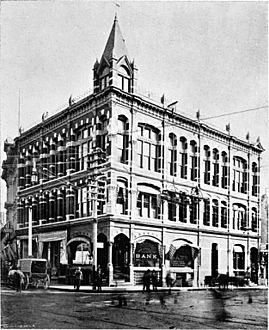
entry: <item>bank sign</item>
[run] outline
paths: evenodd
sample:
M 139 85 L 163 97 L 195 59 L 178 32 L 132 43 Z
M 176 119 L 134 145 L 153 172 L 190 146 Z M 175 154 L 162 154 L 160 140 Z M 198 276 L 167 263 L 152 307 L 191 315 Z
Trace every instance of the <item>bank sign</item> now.
M 158 259 L 158 257 L 156 253 L 136 253 L 135 256 L 136 259 Z
M 159 265 L 160 258 L 159 254 L 158 243 L 150 241 L 151 240 L 145 240 L 144 242 L 140 243 L 137 244 L 136 249 L 134 254 L 135 264 L 137 266 L 152 266 L 150 267 L 157 266 L 158 263 Z

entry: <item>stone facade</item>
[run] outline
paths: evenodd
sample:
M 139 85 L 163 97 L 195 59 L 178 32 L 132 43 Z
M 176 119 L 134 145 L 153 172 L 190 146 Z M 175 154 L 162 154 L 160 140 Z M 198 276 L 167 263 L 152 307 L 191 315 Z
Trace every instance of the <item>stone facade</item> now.
M 12 147 L 17 153 L 16 181 L 7 189 L 17 190 L 16 211 L 16 233 L 20 257 L 27 257 L 29 224 L 32 228 L 32 255 L 50 260 L 52 278 L 69 281 L 73 267 L 79 264 L 83 267 L 85 282 L 91 281 L 93 266 L 100 265 L 110 286 L 122 280 L 128 283 L 140 283 L 145 269 L 155 269 L 162 285 L 169 270 L 175 275 L 176 285 L 203 285 L 205 276 L 215 276 L 219 273 L 242 275 L 247 267 L 251 267 L 251 280 L 257 281 L 260 220 L 259 178 L 260 156 L 263 149 L 260 143 L 254 145 L 217 130 L 197 120 L 193 120 L 181 114 L 174 105 L 166 105 L 163 98 L 158 103 L 137 93 L 137 67 L 130 60 L 116 18 L 100 62 L 94 64 L 93 93 L 76 102 L 70 100 L 69 107 L 28 130 L 16 138 Z M 5 181 L 9 181 L 9 174 L 5 174 Z

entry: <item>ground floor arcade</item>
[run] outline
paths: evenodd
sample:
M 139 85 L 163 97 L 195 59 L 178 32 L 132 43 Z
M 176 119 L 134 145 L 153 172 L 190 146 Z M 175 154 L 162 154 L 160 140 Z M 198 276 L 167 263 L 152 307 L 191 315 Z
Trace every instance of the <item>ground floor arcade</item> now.
M 72 283 L 74 270 L 78 265 L 82 268 L 84 284 L 91 284 L 94 261 L 94 253 L 96 253 L 97 263 L 102 269 L 104 281 L 108 285 L 118 285 L 122 282 L 141 285 L 144 272 L 148 269 L 157 271 L 160 286 L 165 284 L 165 279 L 168 272 L 172 272 L 176 286 L 202 286 L 206 276 L 215 276 L 219 273 L 233 275 L 243 275 L 249 267 L 252 282 L 257 283 L 259 270 L 258 238 L 249 236 L 244 237 L 234 234 L 188 230 L 180 228 L 173 228 L 115 222 L 100 221 L 98 225 L 97 238 L 97 244 L 95 244 L 93 223 L 77 224 L 68 228 L 46 232 L 34 233 L 32 243 L 32 253 L 34 257 L 45 258 L 49 261 L 49 270 L 52 280 L 65 283 Z M 20 257 L 27 257 L 28 249 L 28 235 L 21 235 L 17 237 L 18 252 Z

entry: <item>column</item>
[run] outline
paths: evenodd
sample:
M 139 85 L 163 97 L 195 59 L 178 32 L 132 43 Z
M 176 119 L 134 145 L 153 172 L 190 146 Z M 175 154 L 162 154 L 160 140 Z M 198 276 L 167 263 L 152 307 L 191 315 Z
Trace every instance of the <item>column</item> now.
M 190 222 L 190 205 L 191 201 L 190 197 L 186 197 L 186 223 L 189 224 Z
M 133 239 L 133 235 L 134 225 L 130 224 L 129 231 L 130 247 L 129 264 L 130 279 L 130 283 L 134 284 L 134 271 L 133 258 L 134 248 Z
M 41 190 L 39 200 L 39 223 L 40 225 L 46 223 L 46 198 L 43 192 Z
M 138 213 L 137 215 L 137 190 L 133 188 L 134 189 L 130 189 L 130 198 L 128 202 L 129 202 L 128 204 L 130 205 L 128 205 L 130 212 L 130 216 L 133 217 L 137 217 Z
M 58 145 L 57 152 L 57 176 L 63 176 L 64 174 L 64 149 L 65 149 L 63 145 L 63 139 L 59 133 L 58 141 L 59 147 Z
M 40 172 L 41 171 L 40 175 L 41 179 L 40 178 L 40 183 L 47 181 L 48 177 L 48 171 L 47 165 L 48 167 L 47 160 L 47 156 L 48 158 L 47 151 L 47 147 L 45 143 L 46 142 L 43 142 L 40 156 L 41 168 Z
M 55 211 L 54 213 L 55 207 L 55 197 L 53 192 L 52 190 L 49 194 L 49 222 L 54 222 L 55 220 Z
M 209 202 L 209 226 L 213 227 L 212 226 L 212 201 L 210 197 Z
M 38 202 L 36 197 L 33 197 L 32 200 L 32 221 L 33 225 L 37 225 L 38 223 Z
M 221 200 L 218 200 L 218 226 L 220 229 L 221 225 Z
M 23 189 L 25 184 L 25 169 L 24 158 L 21 152 L 20 155 L 18 162 L 18 187 L 19 189 Z
M 163 212 L 162 216 L 163 218 L 163 222 L 169 221 L 168 220 L 168 200 L 163 198 Z
M 32 165 L 31 167 L 31 157 L 28 150 L 27 149 L 26 156 L 26 164 L 25 181 L 25 186 L 26 188 L 31 186 L 31 169 Z
M 107 213 L 110 214 L 114 215 L 116 212 L 116 202 L 117 186 L 112 184 L 108 184 L 110 185 L 107 185 L 108 197 L 107 209 Z
M 57 194 L 57 221 L 62 221 L 63 219 L 63 207 L 64 203 L 63 198 L 63 193 L 61 189 L 58 189 Z
M 31 205 L 29 205 L 28 210 L 28 220 L 29 218 L 28 227 L 28 257 L 32 257 L 32 209 Z
M 67 188 L 66 197 L 66 220 L 71 220 L 75 218 L 75 204 L 74 206 L 75 200 L 75 193 L 72 186 L 71 185 Z
M 113 267 L 112 258 L 113 242 L 111 241 L 109 242 L 108 243 L 108 264 L 109 277 L 108 279 L 109 285 L 110 287 L 113 283 Z
M 66 146 L 67 150 L 67 156 L 68 160 L 67 165 L 67 173 L 68 175 L 76 171 L 76 166 L 75 162 L 76 160 L 75 147 L 75 135 L 72 128 L 70 130 L 69 137 L 69 141 Z
M 50 145 L 49 160 L 49 178 L 51 179 L 55 178 L 56 174 L 56 145 L 53 139 L 51 137 L 50 141 Z
M 17 204 L 17 222 L 19 226 L 23 224 L 23 203 L 21 199 L 18 199 Z

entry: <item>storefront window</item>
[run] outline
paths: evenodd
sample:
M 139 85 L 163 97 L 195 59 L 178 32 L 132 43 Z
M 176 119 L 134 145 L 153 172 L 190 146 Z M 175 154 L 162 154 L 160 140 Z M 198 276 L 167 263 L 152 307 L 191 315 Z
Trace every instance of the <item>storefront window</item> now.
M 134 262 L 134 266 L 141 267 L 159 267 L 161 263 L 161 260 L 159 252 L 159 244 L 150 240 L 145 240 L 145 241 L 141 243 L 137 243 L 135 251 Z

